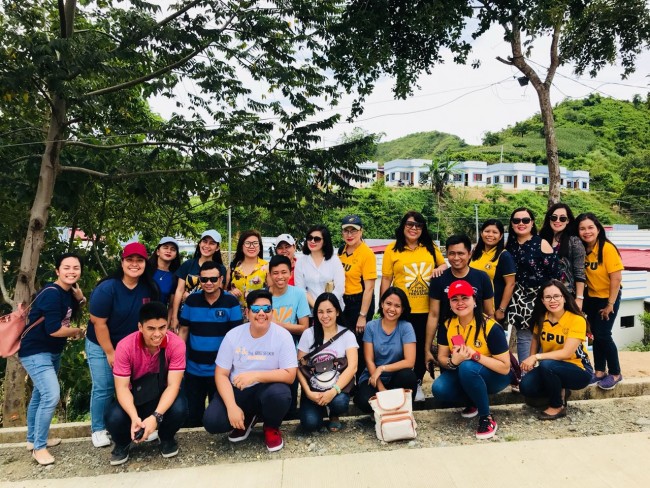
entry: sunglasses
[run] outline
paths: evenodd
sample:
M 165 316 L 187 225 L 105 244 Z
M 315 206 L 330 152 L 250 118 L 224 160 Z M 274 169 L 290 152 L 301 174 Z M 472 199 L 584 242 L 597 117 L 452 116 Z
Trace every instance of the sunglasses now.
M 202 283 L 207 283 L 209 282 L 213 283 L 217 283 L 221 277 L 219 276 L 215 277 L 199 277 L 199 281 Z
M 563 223 L 568 221 L 569 220 L 567 216 L 554 214 L 550 216 L 550 220 L 554 222 L 558 221 L 558 220 Z
M 270 313 L 272 310 L 272 305 L 268 304 L 264 305 L 251 305 L 250 308 L 251 312 L 256 314 L 262 311 L 265 313 Z
M 416 222 L 412 221 L 408 221 L 405 223 L 405 227 L 408 228 L 422 229 L 424 227 L 424 223 Z
M 524 218 L 513 218 L 512 217 L 511 222 L 516 225 L 521 223 L 526 224 L 526 225 L 531 223 L 532 221 L 532 219 L 528 217 Z
M 316 243 L 319 243 L 324 239 L 322 238 L 323 237 L 310 235 L 306 237 L 306 239 L 309 243 L 310 242 L 312 241 Z

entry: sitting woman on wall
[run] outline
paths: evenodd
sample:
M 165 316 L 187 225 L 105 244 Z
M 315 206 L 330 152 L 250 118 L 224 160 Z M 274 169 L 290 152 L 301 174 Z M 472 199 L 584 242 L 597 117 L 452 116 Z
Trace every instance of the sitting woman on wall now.
M 435 398 L 444 402 L 465 407 L 461 414 L 465 419 L 479 416 L 478 428 L 476 432 L 476 439 L 487 439 L 493 437 L 497 430 L 497 424 L 491 414 L 488 395 L 499 392 L 510 384 L 510 357 L 504 331 L 498 323 L 484 315 L 481 301 L 476 301 L 473 286 L 464 280 L 458 280 L 450 285 L 448 293 L 452 317 L 447 319 L 438 329 L 438 359 L 443 373 L 433 382 L 432 393 Z
M 566 287 L 559 280 L 551 280 L 542 287 L 535 303 L 532 318 L 534 324 L 534 333 L 529 357 L 521 363 L 522 370 L 528 372 L 522 379 L 520 390 L 523 395 L 533 397 L 549 397 L 549 406 L 537 417 L 541 420 L 554 420 L 566 416 L 567 401 L 571 391 L 585 388 L 590 382 L 593 371 L 583 345 L 586 339 L 587 323 L 577 303 Z
M 358 386 L 354 401 L 358 408 L 364 412 L 371 413 L 372 409 L 369 403 L 370 398 L 375 395 L 377 391 L 400 388 L 411 389 L 414 397 L 418 384 L 416 375 L 413 369 L 415 364 L 416 350 L 416 337 L 412 325 L 402 318 L 410 316 L 410 308 L 407 296 L 400 288 L 390 286 L 381 296 L 379 311 L 381 318 L 368 322 L 366 326 L 363 339 L 366 368 L 360 377 Z

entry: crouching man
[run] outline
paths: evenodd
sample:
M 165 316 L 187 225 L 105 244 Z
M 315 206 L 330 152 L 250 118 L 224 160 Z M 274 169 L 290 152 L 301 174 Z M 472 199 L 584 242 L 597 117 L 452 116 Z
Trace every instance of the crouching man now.
M 144 442 L 153 431 L 158 431 L 162 457 L 174 457 L 178 452 L 178 446 L 174 436 L 184 423 L 188 415 L 187 404 L 184 396 L 180 394 L 180 388 L 185 368 L 186 345 L 177 335 L 168 331 L 168 312 L 166 306 L 158 301 L 143 304 L 139 312 L 139 330 L 127 336 L 119 342 L 115 350 L 115 357 L 113 369 L 116 398 L 105 413 L 105 422 L 115 444 L 110 463 L 112 465 L 120 465 L 128 461 L 130 444 Z

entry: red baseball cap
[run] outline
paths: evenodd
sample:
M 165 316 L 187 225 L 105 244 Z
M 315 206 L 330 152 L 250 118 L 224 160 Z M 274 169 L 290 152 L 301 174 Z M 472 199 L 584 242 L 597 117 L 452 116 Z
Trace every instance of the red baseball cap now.
M 471 284 L 466 281 L 462 280 L 457 280 L 450 285 L 448 291 L 448 298 L 450 299 L 455 296 L 459 295 L 466 296 L 474 296 L 475 292 Z
M 133 255 L 137 255 L 145 259 L 148 259 L 148 256 L 146 248 L 144 245 L 138 242 L 131 242 L 124 247 L 122 255 L 122 259 L 126 258 Z

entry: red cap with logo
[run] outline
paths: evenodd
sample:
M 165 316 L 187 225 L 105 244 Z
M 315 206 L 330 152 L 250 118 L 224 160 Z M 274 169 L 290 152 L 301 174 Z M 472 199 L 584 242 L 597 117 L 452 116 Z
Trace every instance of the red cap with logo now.
M 475 292 L 471 284 L 466 281 L 462 280 L 457 280 L 450 285 L 448 291 L 448 298 L 452 299 L 452 297 L 460 295 L 465 296 L 474 296 Z
M 148 256 L 146 248 L 144 245 L 138 242 L 131 242 L 124 247 L 122 255 L 122 259 L 126 258 L 133 255 L 137 255 L 145 259 L 148 259 Z

